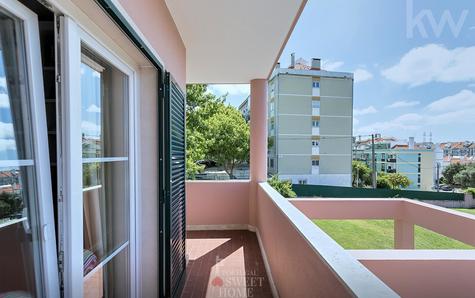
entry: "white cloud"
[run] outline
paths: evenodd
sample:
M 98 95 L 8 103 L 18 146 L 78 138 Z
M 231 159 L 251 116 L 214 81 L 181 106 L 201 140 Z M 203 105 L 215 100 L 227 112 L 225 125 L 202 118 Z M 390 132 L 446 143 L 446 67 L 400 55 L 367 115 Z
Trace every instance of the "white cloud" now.
M 0 139 L 14 139 L 14 131 L 13 124 L 11 123 L 0 122 Z
M 475 46 L 469 47 L 461 47 L 452 49 L 448 49 L 442 45 L 433 44 L 429 44 L 422 47 L 413 48 L 400 59 L 399 63 L 389 68 L 382 71 L 382 75 L 388 79 L 397 83 L 404 84 L 408 84 L 411 86 L 417 86 L 432 82 L 441 82 L 448 83 L 453 82 L 470 81 L 475 80 L 475 64 L 472 62 L 475 61 Z
M 425 107 L 419 113 L 409 113 L 401 115 L 391 120 L 378 122 L 358 128 L 355 134 L 368 134 L 376 132 L 383 132 L 386 134 L 400 134 L 401 130 L 408 131 L 419 132 L 423 129 L 429 131 L 436 131 L 449 125 L 452 127 L 467 127 L 466 124 L 470 126 L 475 125 L 475 93 L 469 90 L 462 90 L 454 95 L 448 96 L 435 101 Z
M 357 116 L 371 114 L 376 113 L 379 111 L 373 106 L 368 106 L 368 107 L 360 109 L 354 109 L 353 114 L 353 115 Z
M 342 67 L 344 64 L 344 62 L 342 61 L 336 61 L 328 60 L 324 60 L 322 63 L 322 69 L 324 70 L 331 71 L 335 71 Z
M 9 150 L 13 150 L 16 151 L 16 141 L 13 139 L 1 139 L 0 137 L 0 152 Z
M 92 113 L 100 113 L 101 111 L 100 107 L 96 106 L 98 105 L 92 104 L 87 108 L 87 110 L 85 111 Z
M 433 113 L 442 112 L 446 113 L 449 112 L 459 111 L 465 109 L 475 109 L 475 93 L 470 90 L 465 89 L 454 95 L 448 96 L 435 101 L 428 105 L 427 108 L 428 111 Z M 475 117 L 475 114 L 472 115 Z
M 101 131 L 101 127 L 98 125 L 92 122 L 88 121 L 82 121 L 81 124 L 82 131 L 87 135 L 90 136 L 99 136 Z
M 221 96 L 226 94 L 227 93 L 232 96 L 233 95 L 249 95 L 250 93 L 250 85 L 248 84 L 214 84 L 212 85 L 208 85 L 208 91 L 218 96 Z
M 354 72 L 354 81 L 358 83 L 359 82 L 361 82 L 369 80 L 373 78 L 373 74 L 370 72 L 364 69 L 359 68 L 361 69 L 356 69 Z
M 414 101 L 402 100 L 400 101 L 396 101 L 386 107 L 389 108 L 397 108 L 412 107 L 417 105 L 421 103 L 418 101 Z
M 8 95 L 4 93 L 0 93 L 0 108 L 9 108 L 10 106 L 9 96 Z

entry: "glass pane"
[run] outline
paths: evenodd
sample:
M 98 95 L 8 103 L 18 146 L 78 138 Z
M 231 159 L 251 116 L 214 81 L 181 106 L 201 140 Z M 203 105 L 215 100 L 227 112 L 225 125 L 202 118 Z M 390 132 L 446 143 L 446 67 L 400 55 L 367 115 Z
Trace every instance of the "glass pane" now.
M 3 164 L 0 172 L 0 297 L 42 297 L 42 285 L 41 252 L 39 240 L 39 228 L 36 203 L 38 199 L 36 191 L 36 182 L 31 135 L 32 127 L 30 121 L 31 117 L 29 108 L 30 100 L 28 90 L 28 73 L 25 62 L 25 43 L 22 21 L 0 8 L 0 160 Z
M 97 268 L 96 270 L 85 277 L 84 284 L 84 297 L 128 297 L 129 289 L 129 285 L 128 281 L 129 277 L 129 265 L 128 261 L 129 257 L 128 246 L 126 246 L 109 262 L 102 267 Z
M 122 157 L 127 156 L 128 132 L 127 134 L 128 124 L 128 99 L 127 76 L 115 67 L 106 62 L 105 60 L 88 50 L 83 48 L 83 54 L 81 67 L 82 131 L 83 157 L 87 158 L 110 157 Z
M 83 164 L 83 202 L 84 220 L 83 224 L 84 244 L 84 273 L 85 275 L 117 249 L 129 240 L 129 199 L 128 176 L 128 162 L 91 163 L 87 163 Z
M 30 137 L 30 128 L 28 125 L 28 117 L 25 117 L 28 112 L 26 103 L 28 102 L 28 92 L 24 60 L 24 42 L 18 39 L 17 34 L 22 34 L 20 23 L 5 12 L 0 9 L 0 160 L 32 159 L 32 150 L 26 145 L 31 144 Z

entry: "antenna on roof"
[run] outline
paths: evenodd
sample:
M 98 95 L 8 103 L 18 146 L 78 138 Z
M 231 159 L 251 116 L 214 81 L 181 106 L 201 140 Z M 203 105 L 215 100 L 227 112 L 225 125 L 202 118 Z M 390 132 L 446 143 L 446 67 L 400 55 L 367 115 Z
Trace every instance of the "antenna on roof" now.
M 423 135 L 423 143 L 426 143 L 426 133 L 424 130 Z
M 432 143 L 432 132 L 430 132 L 429 137 L 429 142 Z

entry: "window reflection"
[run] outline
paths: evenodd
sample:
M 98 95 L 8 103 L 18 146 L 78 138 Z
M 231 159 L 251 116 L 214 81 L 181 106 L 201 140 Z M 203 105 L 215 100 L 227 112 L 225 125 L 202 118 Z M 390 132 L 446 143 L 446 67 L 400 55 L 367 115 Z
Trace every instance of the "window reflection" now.
M 81 115 L 83 175 L 83 226 L 84 246 L 83 253 L 84 291 L 98 297 L 118 297 L 127 296 L 129 272 L 128 265 L 130 194 L 129 184 L 128 151 L 128 111 L 127 76 L 115 67 L 88 49 L 83 47 L 81 70 Z
M 38 287 L 42 281 L 41 251 L 39 245 L 39 223 L 36 204 L 37 200 L 35 168 L 31 135 L 32 127 L 30 111 L 30 101 L 28 83 L 28 76 L 32 74 L 27 71 L 23 26 L 21 21 L 0 7 L 0 160 L 2 164 L 0 171 L 0 297 L 42 297 L 42 288 Z

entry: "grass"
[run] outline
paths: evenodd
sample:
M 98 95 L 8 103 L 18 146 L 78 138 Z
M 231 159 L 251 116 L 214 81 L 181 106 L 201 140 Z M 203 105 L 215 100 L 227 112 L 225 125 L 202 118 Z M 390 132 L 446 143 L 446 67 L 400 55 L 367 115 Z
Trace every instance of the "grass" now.
M 393 233 L 394 225 L 392 220 L 314 220 L 314 222 L 337 242 L 346 249 L 394 249 L 394 235 Z M 474 247 L 453 239 L 444 236 L 419 226 L 415 226 L 415 245 L 416 249 L 474 249 Z M 457 210 L 475 215 L 475 209 L 455 209 Z

